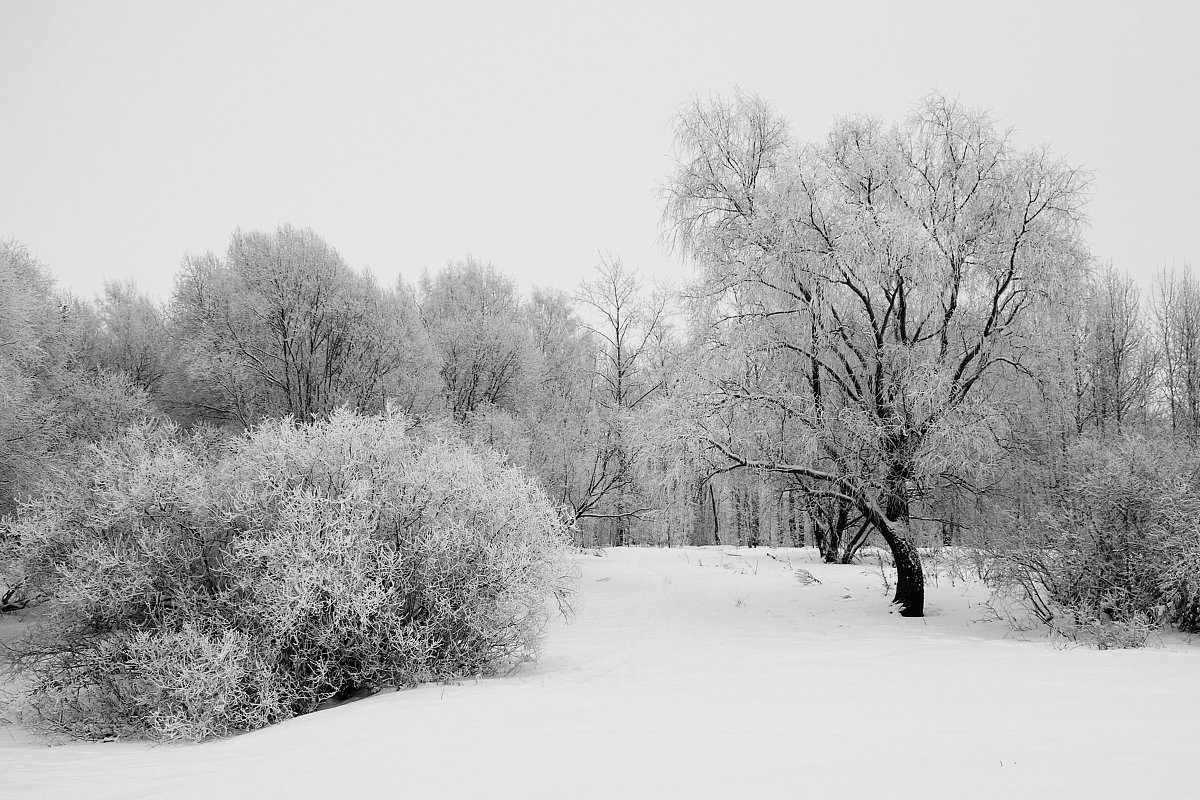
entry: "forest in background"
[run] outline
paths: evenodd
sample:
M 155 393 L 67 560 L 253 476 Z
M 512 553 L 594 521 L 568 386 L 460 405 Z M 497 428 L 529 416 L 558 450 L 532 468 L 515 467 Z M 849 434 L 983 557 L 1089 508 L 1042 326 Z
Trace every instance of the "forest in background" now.
M 1200 464 L 1193 445 L 1200 430 L 1200 284 L 1189 269 L 1163 271 L 1146 294 L 1118 266 L 1097 263 L 1083 241 L 1088 175 L 1046 149 L 1020 151 L 987 115 L 936 95 L 899 125 L 862 116 L 839 121 L 821 142 L 795 142 L 785 121 L 760 97 L 741 95 L 691 104 L 676 119 L 677 168 L 663 183 L 663 234 L 696 268 L 693 284 L 672 290 L 649 285 L 617 256 L 604 256 L 577 291 L 521 290 L 500 268 L 472 257 L 391 287 L 350 266 L 313 230 L 234 231 L 226 253 L 185 256 L 171 299 L 161 305 L 130 283 L 110 283 L 94 302 L 57 292 L 49 271 L 15 242 L 0 246 L 0 390 L 10 411 L 0 418 L 0 511 L 19 520 L 23 499 L 79 479 L 72 470 L 92 447 L 150 416 L 214 436 L 236 436 L 269 421 L 322 422 L 342 407 L 360 415 L 400 414 L 420 425 L 450 425 L 471 443 L 493 449 L 537 481 L 581 546 L 706 544 L 815 545 L 829 561 L 851 562 L 868 542 L 885 548 L 897 572 L 896 603 L 906 616 L 924 613 L 922 549 L 959 544 L 988 555 L 988 576 L 1019 593 L 1043 622 L 1080 629 L 1099 621 L 1138 633 L 1159 625 L 1200 626 Z M 14 573 L 2 599 L 6 609 L 35 600 Z

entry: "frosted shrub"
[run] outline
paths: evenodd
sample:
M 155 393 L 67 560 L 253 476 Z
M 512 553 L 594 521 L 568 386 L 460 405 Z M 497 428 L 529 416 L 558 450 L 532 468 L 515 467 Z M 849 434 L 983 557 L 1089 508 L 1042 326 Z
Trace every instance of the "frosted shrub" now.
M 396 423 L 372 422 L 340 414 L 325 424 L 299 429 L 286 425 L 260 431 L 231 459 L 228 475 L 235 484 L 226 515 L 246 532 L 230 549 L 241 569 L 231 590 L 240 596 L 246 626 L 256 626 L 275 643 L 295 682 L 294 693 L 310 706 L 333 694 L 371 687 L 504 671 L 535 655 L 540 631 L 547 619 L 546 594 L 565 595 L 567 533 L 546 498 L 524 474 L 504 466 L 499 457 L 435 432 L 417 443 Z
M 216 568 L 221 531 L 211 511 L 207 476 L 210 470 L 208 442 L 182 440 L 170 425 L 142 424 L 117 439 L 87 452 L 74 479 L 61 481 L 55 490 L 26 505 L 11 525 L 10 538 L 17 543 L 15 558 L 8 564 L 9 581 L 23 584 L 30 596 L 48 598 L 39 625 L 9 653 L 9 666 L 18 673 L 28 693 L 20 716 L 35 728 L 97 738 L 141 729 L 135 699 L 143 693 L 131 664 L 130 643 L 134 637 L 168 632 L 217 608 L 220 575 Z
M 402 419 L 366 419 L 339 412 L 328 421 L 308 426 L 274 423 L 226 446 L 184 441 L 170 428 L 138 429 L 92 454 L 91 485 L 45 498 L 18 521 L 25 569 L 52 599 L 49 620 L 16 649 L 12 663 L 30 688 L 23 717 L 37 727 L 88 736 L 130 735 L 198 739 L 271 724 L 359 690 L 504 672 L 535 656 L 553 597 L 565 601 L 570 573 L 565 553 L 569 536 L 545 497 L 523 473 L 439 430 L 416 435 Z
M 274 665 L 275 654 L 247 632 L 214 626 L 210 629 L 189 620 L 175 630 L 139 631 L 125 639 L 126 670 L 136 681 L 123 699 L 124 712 L 131 719 L 133 730 L 144 731 L 161 738 L 196 740 L 259 728 L 287 718 L 290 703 L 282 677 Z
M 1200 629 L 1200 482 L 1195 455 L 1185 448 L 1130 437 L 1105 445 L 1083 442 L 1071 454 L 1070 468 L 1057 496 L 1042 508 L 1013 522 L 1011 538 L 993 552 L 994 579 L 999 585 L 1018 588 L 1037 617 L 1065 635 L 1104 648 L 1143 646 L 1154 627 L 1171 622 L 1187 632 Z

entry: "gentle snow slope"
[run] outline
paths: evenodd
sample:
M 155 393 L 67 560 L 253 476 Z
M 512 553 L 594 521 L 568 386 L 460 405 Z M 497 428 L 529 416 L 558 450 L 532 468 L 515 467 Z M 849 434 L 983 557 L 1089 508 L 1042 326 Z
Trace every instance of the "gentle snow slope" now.
M 1191 767 L 1200 750 L 1200 650 L 1174 638 L 1166 648 L 1119 652 L 1053 648 L 1043 640 L 1017 641 L 979 605 L 985 594 L 979 587 L 941 581 L 929 589 L 929 617 L 912 621 L 890 613 L 877 568 L 816 564 L 812 551 L 771 551 L 792 565 L 768 557 L 767 550 L 692 549 L 678 550 L 611 549 L 604 557 L 578 556 L 582 574 L 575 622 L 552 627 L 544 659 L 514 677 L 388 693 L 227 741 L 185 746 L 116 744 L 45 747 L 29 744 L 20 732 L 0 730 L 0 798 L 181 798 L 682 797 L 1200 797 Z M 802 564 L 823 583 L 801 586 L 790 568 Z

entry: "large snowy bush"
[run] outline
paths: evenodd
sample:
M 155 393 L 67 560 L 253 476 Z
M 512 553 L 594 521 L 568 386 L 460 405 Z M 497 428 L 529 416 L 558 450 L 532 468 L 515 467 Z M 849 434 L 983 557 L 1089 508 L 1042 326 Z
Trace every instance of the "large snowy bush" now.
M 1009 533 L 993 551 L 994 578 L 1001 587 L 1018 590 L 1037 617 L 1065 634 L 1105 647 L 1141 646 L 1150 630 L 1169 623 L 1189 632 L 1200 630 L 1200 462 L 1191 448 L 1132 437 L 1105 443 L 1082 441 L 1069 452 L 1067 468 L 1052 497 L 1008 522 Z
M 492 452 L 474 448 L 439 430 L 417 433 L 402 419 L 367 419 L 339 412 L 328 421 L 308 426 L 272 423 L 233 443 L 183 438 L 169 426 L 145 426 L 94 450 L 85 465 L 88 485 L 65 489 L 32 504 L 15 524 L 24 578 L 49 596 L 46 618 L 12 654 L 12 664 L 28 690 L 20 714 L 35 727 L 91 737 L 140 735 L 198 739 L 269 725 L 360 690 L 503 672 L 534 656 L 554 598 L 562 602 L 568 589 L 567 533 L 541 490 Z

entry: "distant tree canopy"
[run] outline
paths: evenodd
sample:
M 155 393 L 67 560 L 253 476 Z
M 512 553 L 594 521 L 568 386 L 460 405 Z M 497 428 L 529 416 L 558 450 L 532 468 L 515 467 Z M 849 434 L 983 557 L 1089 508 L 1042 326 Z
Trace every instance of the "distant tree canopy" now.
M 0 243 L 0 406 L 0 516 L 14 512 L 18 498 L 38 490 L 57 467 L 66 466 L 84 444 L 112 433 L 150 411 L 144 394 L 122 373 L 87 369 L 81 356 L 86 340 L 87 323 L 79 305 L 56 295 L 49 274 L 25 249 L 11 243 Z
M 425 368 L 428 352 L 411 297 L 404 292 L 381 289 L 372 276 L 349 269 L 338 253 L 314 232 L 284 226 L 272 234 L 238 231 L 233 237 L 224 260 L 211 255 L 187 258 L 177 282 L 172 308 L 190 374 L 203 388 L 203 406 L 214 415 L 235 419 L 247 426 L 260 419 L 289 415 L 303 421 L 320 418 L 342 404 L 362 412 L 381 412 L 389 396 L 402 393 L 397 385 Z
M 103 293 L 96 303 L 92 330 L 86 332 L 89 339 L 82 354 L 97 367 L 126 374 L 133 383 L 157 399 L 162 398 L 174 356 L 174 343 L 168 329 L 166 312 L 155 301 L 139 290 L 132 281 L 105 282 Z
M 462 422 L 483 406 L 513 407 L 524 392 L 524 383 L 530 376 L 531 343 L 522 316 L 522 304 L 516 284 L 493 267 L 469 257 L 464 261 L 453 263 L 433 276 L 426 275 L 421 283 L 420 302 L 421 315 L 441 364 L 440 372 L 445 400 L 454 420 Z

